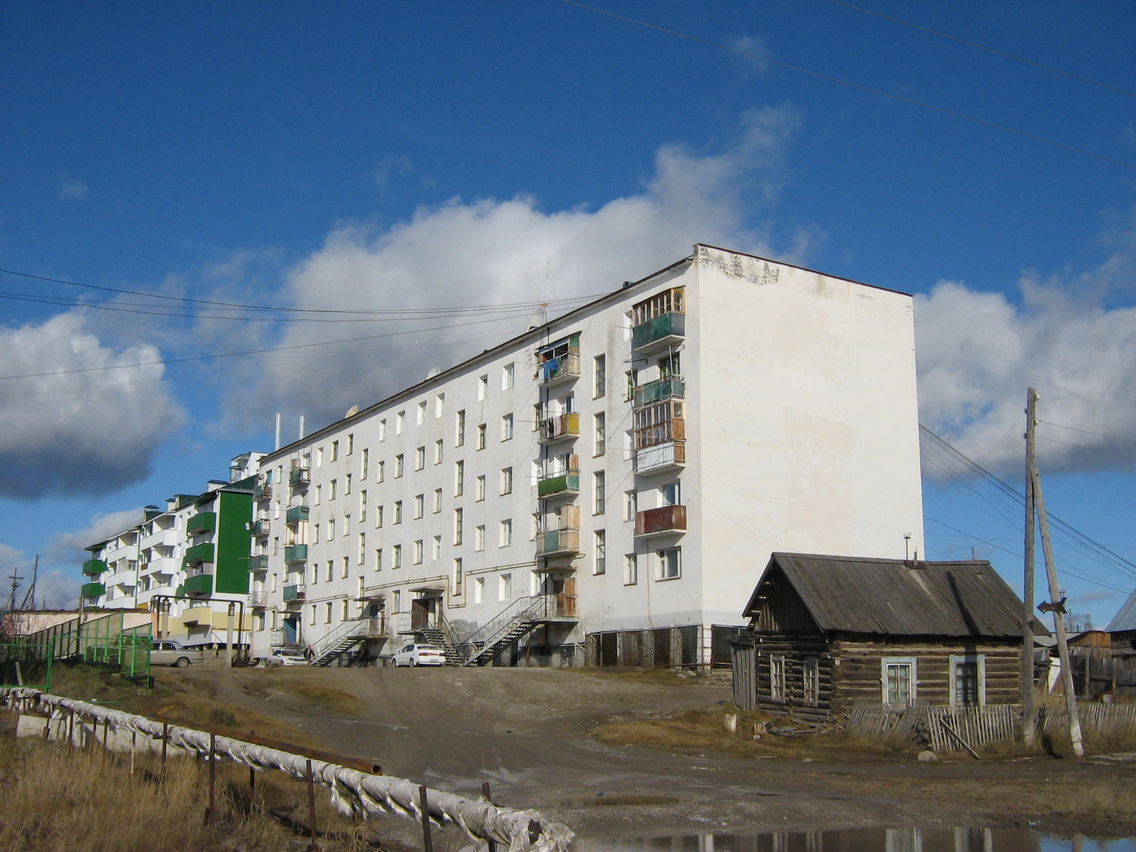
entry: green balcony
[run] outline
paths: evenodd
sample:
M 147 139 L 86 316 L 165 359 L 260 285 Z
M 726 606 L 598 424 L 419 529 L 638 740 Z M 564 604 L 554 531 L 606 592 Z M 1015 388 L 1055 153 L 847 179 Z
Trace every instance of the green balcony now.
M 287 524 L 294 524 L 307 521 L 309 516 L 310 508 L 302 505 L 300 506 L 294 506 L 287 509 L 286 520 Z
M 253 492 L 253 499 L 257 501 L 261 501 L 270 499 L 272 495 L 272 486 L 269 484 L 262 484 L 254 487 Z
M 578 494 L 580 489 L 580 478 L 578 473 L 572 472 L 556 476 L 542 479 L 538 481 L 538 496 L 542 498 L 562 494 Z
M 672 312 L 662 314 L 634 327 L 632 331 L 632 348 L 637 351 L 647 353 L 663 349 L 681 342 L 685 337 L 685 314 Z
M 289 484 L 294 487 L 299 487 L 308 485 L 310 481 L 310 474 L 308 468 L 298 467 L 290 470 L 289 475 Z
M 107 571 L 108 569 L 106 561 L 98 559 L 91 559 L 84 562 L 82 566 L 82 573 L 86 575 L 97 575 Z
M 288 564 L 306 561 L 308 557 L 308 546 L 305 544 L 297 544 L 295 545 L 289 545 L 285 547 L 285 560 Z
M 257 554 L 259 555 L 254 555 L 249 558 L 249 571 L 264 571 L 268 569 L 269 565 L 269 556 L 266 554 Z
M 105 584 L 92 582 L 81 585 L 81 594 L 83 598 L 97 598 L 105 595 Z
M 560 529 L 545 531 L 538 538 L 538 556 L 574 555 L 579 553 L 579 529 Z
M 287 603 L 291 602 L 304 600 L 306 596 L 306 590 L 303 584 L 283 586 L 283 601 Z
M 187 532 L 192 535 L 207 532 L 215 531 L 216 527 L 216 512 L 200 512 L 189 519 L 187 523 Z
M 211 543 L 204 543 L 188 548 L 185 553 L 184 562 L 187 565 L 206 562 L 211 563 L 214 561 L 214 545 Z
M 669 378 L 652 381 L 634 389 L 634 405 L 643 406 L 671 399 L 685 399 L 685 384 L 683 380 L 675 378 Z
M 207 597 L 211 596 L 213 588 L 213 577 L 209 574 L 201 574 L 187 578 L 184 584 L 184 594 L 188 597 Z

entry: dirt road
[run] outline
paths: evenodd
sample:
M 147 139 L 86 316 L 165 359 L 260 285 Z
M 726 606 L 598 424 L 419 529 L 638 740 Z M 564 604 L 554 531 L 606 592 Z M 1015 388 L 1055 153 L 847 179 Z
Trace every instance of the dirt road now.
M 386 772 L 460 794 L 479 796 L 483 779 L 490 782 L 495 801 L 512 806 L 539 808 L 584 835 L 678 833 L 730 830 L 790 830 L 887 825 L 1023 825 L 1030 820 L 1053 830 L 1074 829 L 1117 835 L 1136 835 L 1136 813 L 1130 805 L 1116 806 L 1111 799 L 1136 782 L 1136 760 L 956 760 L 924 765 L 908 754 L 865 754 L 827 749 L 801 759 L 728 757 L 711 751 L 677 754 L 642 748 L 604 745 L 587 733 L 597 724 L 623 715 L 644 718 L 727 702 L 730 687 L 724 678 L 654 683 L 569 670 L 529 669 L 227 669 L 203 666 L 161 675 L 175 685 L 210 689 L 220 700 L 259 711 L 297 727 L 331 751 L 377 760 Z M 354 716 L 335 709 L 334 697 L 348 693 L 358 698 Z M 297 696 L 298 685 L 315 699 Z

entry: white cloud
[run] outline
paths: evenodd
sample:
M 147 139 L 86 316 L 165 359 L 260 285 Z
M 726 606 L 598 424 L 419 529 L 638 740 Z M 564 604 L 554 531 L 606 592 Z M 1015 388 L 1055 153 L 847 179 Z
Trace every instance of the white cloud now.
M 81 312 L 57 315 L 38 326 L 0 329 L 0 359 L 4 376 L 30 376 L 0 380 L 0 463 L 5 473 L 0 479 L 0 495 L 15 499 L 33 499 L 55 493 L 105 493 L 148 476 L 152 458 L 160 444 L 182 425 L 184 417 L 164 379 L 165 368 L 160 362 L 134 367 L 128 365 L 161 361 L 158 349 L 144 344 L 113 350 L 87 329 Z M 95 372 L 74 372 L 102 367 L 127 367 Z
M 1129 245 L 1088 274 L 1054 276 L 1043 283 L 1030 273 L 1019 282 L 1020 305 L 1000 293 L 979 292 L 957 282 L 939 282 L 928 295 L 916 298 L 916 317 L 921 421 L 971 458 L 996 471 L 1019 470 L 1023 462 L 1026 394 L 1030 385 L 1039 391 L 1037 446 L 1039 463 L 1049 472 L 1131 467 L 1136 460 L 1136 437 L 1131 428 L 1136 419 L 1136 307 L 1110 307 L 1100 301 L 1103 295 L 1132 289 L 1136 270 Z
M 66 175 L 59 176 L 59 193 L 62 198 L 81 201 L 87 201 L 90 197 L 90 187 L 86 182 L 72 178 Z
M 780 184 L 779 161 L 798 120 L 792 110 L 767 108 L 746 114 L 739 137 L 724 151 L 703 155 L 674 144 L 658 150 L 654 172 L 640 193 L 612 200 L 599 207 L 544 212 L 534 198 L 459 200 L 418 210 L 411 220 L 378 234 L 363 225 L 342 226 L 329 235 L 324 246 L 295 267 L 288 279 L 285 297 L 294 307 L 363 310 L 405 310 L 460 306 L 502 306 L 541 302 L 547 291 L 552 300 L 602 294 L 685 256 L 696 242 L 717 243 L 757 253 L 771 254 L 769 228 L 755 229 L 748 222 L 769 213 L 763 206 L 774 198 Z M 526 329 L 532 307 L 501 315 L 440 319 L 419 323 L 417 333 L 379 340 L 273 354 L 265 358 L 248 386 L 229 399 L 230 420 L 274 410 L 307 414 L 310 429 L 341 416 L 352 404 L 366 405 L 424 377 L 431 367 L 447 367 L 484 348 L 487 341 L 500 341 Z M 278 343 L 291 346 L 405 330 L 406 324 L 293 324 Z
M 85 529 L 57 534 L 48 542 L 45 556 L 49 563 L 62 565 L 73 564 L 77 566 L 88 558 L 86 547 L 106 540 L 112 536 L 142 522 L 143 518 L 143 508 L 139 507 L 110 513 L 95 515 Z

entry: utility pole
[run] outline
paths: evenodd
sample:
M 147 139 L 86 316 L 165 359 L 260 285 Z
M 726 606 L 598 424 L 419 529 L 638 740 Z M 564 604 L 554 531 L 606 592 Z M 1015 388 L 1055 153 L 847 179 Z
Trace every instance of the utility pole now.
M 1069 717 L 1070 733 L 1074 754 L 1078 757 L 1083 757 L 1084 751 L 1074 688 L 1073 678 L 1064 620 L 1064 601 L 1061 597 L 1052 550 L 1048 524 L 1040 478 L 1035 462 L 1030 468 L 1029 474 L 1039 522 L 1051 602 L 1040 606 L 1052 612 L 1057 639 L 1066 707 Z M 1030 389 L 1031 396 L 1036 400 L 1036 391 Z
M 1022 658 L 1022 740 L 1026 743 L 1032 743 L 1035 732 L 1034 656 L 1034 637 L 1032 627 L 1034 591 L 1035 529 L 1035 507 L 1032 474 L 1035 464 L 1035 405 L 1037 394 L 1035 388 L 1029 388 L 1027 396 L 1026 421 L 1026 484 L 1025 552 L 1023 593 L 1024 605 Z

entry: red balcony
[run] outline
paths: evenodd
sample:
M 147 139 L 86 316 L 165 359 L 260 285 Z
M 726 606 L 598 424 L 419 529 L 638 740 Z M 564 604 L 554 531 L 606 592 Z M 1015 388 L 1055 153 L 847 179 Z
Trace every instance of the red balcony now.
M 641 511 L 637 512 L 635 522 L 635 535 L 641 537 L 685 532 L 687 528 L 686 506 L 674 505 Z

